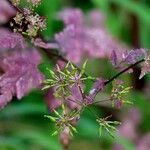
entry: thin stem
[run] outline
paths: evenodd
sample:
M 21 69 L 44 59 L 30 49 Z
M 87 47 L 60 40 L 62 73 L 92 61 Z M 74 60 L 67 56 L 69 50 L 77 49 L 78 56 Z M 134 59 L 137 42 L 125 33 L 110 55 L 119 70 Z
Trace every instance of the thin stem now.
M 111 82 L 115 79 L 117 78 L 124 73 L 130 69 L 145 61 L 143 58 L 142 60 L 138 61 L 135 63 L 129 66 L 120 72 L 118 73 L 107 81 L 106 80 L 105 85 L 109 84 Z
M 92 104 L 95 104 L 108 101 L 111 101 L 111 98 L 107 99 L 106 99 L 98 101 L 93 102 Z
M 142 60 L 140 60 L 133 64 L 124 69 L 120 72 L 115 75 L 107 81 L 104 83 L 104 87 L 105 86 L 110 83 L 124 73 L 130 69 L 145 61 L 143 58 Z M 94 97 L 95 98 L 97 94 L 98 94 L 101 89 L 98 91 L 97 91 Z
M 82 97 L 82 100 L 84 100 L 84 96 L 85 97 L 82 91 L 82 90 L 81 86 L 77 83 L 78 88 Z
M 112 114 L 110 115 L 103 119 L 106 121 L 107 119 L 112 117 Z
M 96 119 L 100 118 L 99 117 L 95 112 L 94 113 L 92 109 L 89 108 L 91 107 L 84 107 L 87 108 L 88 111 L 92 114 L 93 114 Z
M 76 101 L 69 98 L 68 98 L 65 100 L 73 102 L 81 106 L 82 106 L 81 101 L 80 103 L 77 99 Z
M 72 100 L 73 99 L 68 99 L 66 100 L 71 101 L 75 103 L 80 105 L 82 109 L 87 108 L 89 112 L 91 112 L 98 120 L 99 117 L 88 107 L 86 107 L 90 105 L 83 105 L 81 102 Z

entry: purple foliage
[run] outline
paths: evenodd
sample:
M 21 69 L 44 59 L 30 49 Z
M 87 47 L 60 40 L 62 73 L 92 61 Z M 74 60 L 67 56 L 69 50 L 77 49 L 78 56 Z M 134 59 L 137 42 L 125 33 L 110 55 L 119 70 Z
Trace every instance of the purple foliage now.
M 93 27 L 99 27 L 97 28 L 101 27 L 104 27 L 105 29 L 104 24 L 104 20 L 105 18 L 103 13 L 98 10 L 93 10 L 91 11 L 87 14 L 88 18 L 87 18 L 89 25 L 91 25 Z
M 57 49 L 59 48 L 59 47 L 57 43 L 46 43 L 43 41 L 41 40 L 43 39 L 37 38 L 35 39 L 31 42 L 35 45 L 34 46 L 46 49 L 54 49 L 52 48 Z
M 21 35 L 18 33 L 14 33 L 9 31 L 5 29 L 2 29 L 1 27 L 0 32 L 0 49 L 3 49 L 1 50 L 6 49 L 19 48 L 23 48 L 25 47 L 25 43 L 23 38 L 22 35 Z
M 67 98 L 68 101 L 67 102 L 68 106 L 72 109 L 79 108 L 80 107 L 80 103 L 82 103 L 82 95 L 80 91 L 78 86 L 76 84 L 71 87 L 70 88 L 71 95 Z
M 66 128 L 60 133 L 59 139 L 61 143 L 63 146 L 63 147 L 67 147 L 70 141 L 69 131 L 68 127 L 64 127 Z
M 145 74 L 150 72 L 150 55 L 146 53 L 145 56 L 145 62 L 142 62 L 144 63 L 140 66 L 142 66 L 141 71 L 141 73 L 139 79 L 141 79 Z
M 0 77 L 0 94 L 1 92 L 0 99 L 0 109 L 2 109 L 10 100 L 11 102 L 12 97 L 15 96 L 19 99 L 20 99 L 28 93 L 31 89 L 36 88 L 39 86 L 43 79 L 43 77 L 39 72 L 37 68 L 37 66 L 40 62 L 41 59 L 39 54 L 37 51 L 33 50 L 32 51 L 16 52 L 13 53 L 13 54 L 6 56 L 4 56 L 1 60 L 1 62 L 0 66 L 4 72 Z
M 8 20 L 9 18 L 10 20 L 10 17 L 14 16 L 16 12 L 9 4 L 6 0 L 1 0 L 0 3 L 0 24 L 6 23 Z
M 80 9 L 74 9 L 68 8 L 64 10 L 60 12 L 59 11 L 57 18 L 58 16 L 58 19 L 62 20 L 64 22 L 65 26 L 72 25 L 76 26 L 80 26 L 83 22 L 83 15 Z
M 138 143 L 136 145 L 136 150 L 149 150 L 150 148 L 150 133 L 147 133 L 147 134 L 142 137 L 142 139 L 140 136 Z
M 110 58 L 110 60 L 113 66 L 117 66 L 118 60 L 117 55 L 115 50 L 112 50 Z
M 59 107 L 61 105 L 61 101 L 55 98 L 53 94 L 54 92 L 55 91 L 51 88 L 52 89 L 49 89 L 46 93 L 44 97 L 45 102 L 48 108 L 48 110 L 52 111 Z
M 80 106 L 79 102 L 80 104 L 82 101 L 82 96 L 77 86 L 76 85 L 72 85 L 74 86 L 70 87 L 69 92 L 70 90 L 70 96 L 68 97 L 66 97 L 66 102 L 69 108 L 72 109 L 79 108 Z M 55 90 L 55 88 L 51 89 L 49 89 L 45 96 L 45 98 L 44 98 L 47 105 L 50 111 L 52 111 L 57 108 L 61 105 L 61 101 L 59 99 L 55 98 L 53 94 Z
M 150 72 L 150 65 L 143 65 L 142 68 L 141 73 L 139 79 L 142 79 L 143 78 L 145 74 Z
M 141 117 L 140 114 L 140 112 L 136 109 L 134 108 L 130 110 L 127 117 L 126 118 L 119 128 L 118 131 L 120 136 L 127 138 L 133 141 L 134 141 L 136 140 L 138 135 L 136 129 L 137 126 L 139 122 Z
M 110 61 L 113 66 L 120 71 L 121 71 L 126 68 L 127 63 L 128 65 L 133 64 L 140 60 L 140 57 L 142 60 L 143 56 L 144 58 L 146 54 L 146 50 L 142 48 L 139 49 L 134 49 L 130 51 L 124 51 L 126 52 L 122 51 L 123 52 L 116 50 L 112 50 L 110 57 Z M 150 66 L 149 68 L 148 65 L 143 65 L 142 72 L 140 78 L 142 78 L 146 72 L 146 70 L 150 70 Z M 129 73 L 133 72 L 132 68 L 128 70 L 127 73 Z
M 141 114 L 140 113 L 136 108 L 132 108 L 128 114 L 128 115 L 125 119 L 121 126 L 120 126 L 118 130 L 119 130 L 119 136 L 126 138 L 131 141 L 134 145 L 136 150 L 149 150 L 150 142 L 150 134 L 148 133 L 144 135 L 139 134 L 138 130 L 138 126 L 141 118 Z M 114 144 L 112 149 L 115 150 L 122 150 L 125 148 L 120 144 L 116 144 L 118 143 Z
M 139 49 L 134 49 L 130 51 L 123 52 L 122 50 L 122 52 L 118 52 L 118 50 L 112 50 L 110 58 L 111 62 L 113 66 L 128 64 L 133 64 L 138 61 L 140 57 L 144 57 L 146 52 L 146 50 L 141 48 Z
M 65 54 L 68 59 L 71 60 L 76 63 L 80 61 L 81 53 L 81 45 L 82 41 L 79 42 L 80 38 L 81 31 L 76 29 L 73 25 L 70 25 L 66 27 L 63 32 L 61 32 L 55 35 L 55 40 L 58 42 L 61 52 Z
M 123 61 L 127 63 L 128 64 L 133 64 L 138 61 L 139 57 L 141 57 L 145 55 L 145 49 L 139 48 L 141 49 L 134 49 L 130 51 L 128 51 L 122 54 L 124 55 L 121 57 L 123 57 Z
M 115 108 L 120 109 L 121 109 L 121 108 L 123 104 L 122 100 L 117 99 L 116 101 L 115 99 L 115 104 L 114 102 Z
M 76 9 L 68 9 L 59 13 L 59 18 L 63 20 L 65 24 L 65 28 L 62 32 L 58 33 L 55 35 L 55 39 L 57 42 L 63 54 L 65 54 L 69 60 L 71 60 L 76 63 L 78 63 L 83 55 L 87 55 L 86 56 L 99 58 L 100 57 L 109 57 L 111 52 L 114 48 L 116 50 L 120 50 L 124 49 L 118 42 L 113 39 L 107 31 L 101 24 L 104 22 L 99 22 L 99 26 L 94 24 L 97 24 L 97 22 L 90 24 L 92 23 L 86 24 L 84 23 L 86 18 L 85 18 L 80 10 Z M 98 11 L 97 14 L 92 14 L 93 12 L 92 12 L 88 19 L 90 20 L 91 19 L 91 15 L 95 15 L 96 18 L 99 18 L 99 21 L 102 21 L 102 15 L 100 12 L 98 17 Z M 93 18 L 95 21 L 97 20 Z
M 112 148 L 112 150 L 124 150 L 121 145 L 115 143 Z
M 46 43 L 40 38 L 31 38 L 32 43 L 39 48 L 48 49 L 56 49 L 60 50 L 60 54 L 65 55 L 69 61 L 76 63 L 80 63 L 82 56 L 97 58 L 109 57 L 112 65 L 121 70 L 125 68 L 128 65 L 136 63 L 140 58 L 145 56 L 145 62 L 143 63 L 140 78 L 141 78 L 148 72 L 150 72 L 150 56 L 147 56 L 144 49 L 134 49 L 130 51 L 125 51 L 125 47 L 117 42 L 108 32 L 104 25 L 104 15 L 98 11 L 92 11 L 87 14 L 87 17 L 83 15 L 82 11 L 79 9 L 66 9 L 58 14 L 57 18 L 63 21 L 65 25 L 63 31 L 55 34 L 53 43 Z M 0 50 L 5 50 L 14 49 L 15 51 L 8 53 L 7 52 L 0 56 L 0 111 L 9 102 L 11 101 L 14 96 L 20 99 L 32 90 L 40 86 L 44 78 L 37 68 L 41 60 L 40 54 L 36 50 L 24 51 L 25 47 L 25 42 L 23 36 L 18 33 L 14 33 L 2 28 L 0 31 Z M 51 87 L 47 92 L 44 97 L 45 102 L 51 112 L 52 111 L 57 108 L 63 103 L 65 104 L 63 112 L 64 116 L 73 110 L 79 110 L 86 105 L 94 103 L 94 100 L 98 92 L 102 91 L 106 84 L 105 80 L 101 78 L 93 79 L 94 83 L 91 89 L 87 95 L 85 95 L 83 86 L 86 79 L 89 79 L 87 74 L 81 81 L 82 73 L 71 74 L 67 75 L 59 69 L 63 68 L 65 67 L 65 63 L 58 60 L 61 67 L 56 69 L 57 73 L 63 74 L 60 78 L 51 71 L 52 79 L 57 81 L 56 84 L 50 79 L 48 83 L 53 83 Z M 137 110 L 132 110 L 126 120 L 119 128 L 119 135 L 120 135 L 133 141 L 138 141 L 138 134 L 136 131 L 136 127 L 140 120 L 140 116 Z M 0 8 L 0 24 L 5 22 L 16 13 L 5 0 L 2 0 Z M 39 24 L 44 25 L 40 22 L 44 19 L 38 15 L 30 16 L 27 21 L 24 17 L 30 14 L 26 8 L 22 21 L 17 24 L 23 24 L 25 19 L 27 25 L 30 21 L 33 25 L 30 32 L 34 34 L 34 26 L 36 30 Z M 112 97 L 114 98 L 114 104 L 117 108 L 121 108 L 123 101 L 119 93 L 124 92 L 122 89 L 120 91 L 114 88 Z M 66 122 L 63 120 L 65 129 L 60 134 L 60 140 L 64 145 L 68 145 L 69 139 L 69 129 Z M 149 143 L 150 135 L 143 137 L 142 141 L 139 140 L 138 146 L 138 150 L 147 149 Z M 70 125 L 76 125 L 78 119 L 80 114 L 78 111 L 79 115 L 72 119 L 76 123 Z M 71 67 L 76 71 L 80 70 L 76 65 L 71 64 Z M 106 82 L 109 83 L 115 78 L 123 73 L 121 72 Z M 122 84 L 122 80 L 116 80 L 116 87 Z M 33 3 L 39 3 L 41 0 L 32 0 Z M 62 93 L 58 89 L 60 83 L 62 88 Z M 120 145 L 116 145 L 116 149 L 121 149 Z M 81 70 L 81 72 L 84 71 L 84 66 Z M 19 5 L 15 7 L 19 9 Z M 21 11 L 18 12 L 22 15 Z M 68 82 L 70 78 L 71 82 Z M 67 119 L 65 117 L 61 119 Z M 64 100 L 59 100 L 59 98 Z

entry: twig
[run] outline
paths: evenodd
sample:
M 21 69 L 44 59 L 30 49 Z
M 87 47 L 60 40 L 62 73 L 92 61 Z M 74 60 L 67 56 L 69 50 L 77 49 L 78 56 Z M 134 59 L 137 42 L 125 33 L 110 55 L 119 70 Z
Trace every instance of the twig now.
M 120 72 L 115 75 L 107 81 L 104 83 L 106 85 L 113 81 L 113 80 L 117 78 L 124 73 L 130 69 L 145 61 L 143 58 L 142 60 L 138 61 L 135 63 L 129 66 Z
M 106 99 L 93 102 L 92 104 L 95 104 L 108 101 L 111 101 L 111 98 L 107 99 Z

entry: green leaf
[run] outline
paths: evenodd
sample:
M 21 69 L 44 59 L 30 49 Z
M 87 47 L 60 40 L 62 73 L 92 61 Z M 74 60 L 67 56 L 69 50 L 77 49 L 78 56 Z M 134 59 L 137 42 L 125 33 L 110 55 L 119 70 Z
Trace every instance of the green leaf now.
M 103 3 L 107 3 L 104 1 L 108 1 L 106 2 L 109 3 L 109 4 L 113 2 L 114 3 L 121 7 L 122 8 L 126 9 L 129 12 L 135 15 L 140 19 L 147 24 L 150 24 L 149 13 L 150 15 L 150 10 L 148 6 L 139 1 L 126 0 L 91 0 L 94 4 L 100 8 L 101 8 L 101 4 Z
M 77 129 L 70 124 L 70 126 L 73 131 L 73 132 L 77 133 Z
M 99 136 L 103 135 L 102 134 L 102 126 L 100 126 L 99 129 Z
M 55 114 L 56 115 L 61 118 L 60 114 L 55 110 L 53 110 Z
M 43 116 L 51 120 L 52 122 L 56 122 L 56 118 L 51 116 L 45 115 Z
M 54 131 L 52 134 L 52 136 L 54 136 L 58 135 L 59 132 L 58 131 Z
M 50 88 L 51 86 L 52 85 L 47 85 L 43 87 L 42 90 L 45 90 Z
M 80 75 L 81 76 L 85 73 L 85 69 L 87 64 L 87 60 L 86 60 L 83 65 L 81 70 Z

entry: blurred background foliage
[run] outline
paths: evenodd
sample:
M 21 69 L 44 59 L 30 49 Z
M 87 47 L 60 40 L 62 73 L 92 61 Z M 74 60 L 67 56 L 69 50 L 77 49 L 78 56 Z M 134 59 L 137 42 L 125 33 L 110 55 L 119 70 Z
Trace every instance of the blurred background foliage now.
M 150 0 L 77 0 L 42 0 L 41 5 L 35 10 L 47 18 L 47 29 L 42 34 L 45 39 L 49 39 L 53 38 L 54 34 L 63 28 L 63 24 L 59 21 L 55 20 L 56 13 L 66 7 L 80 7 L 85 13 L 92 9 L 98 9 L 104 13 L 106 20 L 106 25 L 111 34 L 127 45 L 132 48 L 143 47 L 150 50 Z M 43 117 L 48 111 L 43 101 L 43 94 L 39 91 L 34 91 L 20 101 L 14 99 L 5 109 L 0 112 L 0 150 L 63 150 L 56 136 L 52 138 L 51 134 L 53 130 L 53 124 Z M 126 115 L 128 111 L 131 107 L 137 107 L 141 115 L 141 120 L 137 128 L 141 136 L 150 132 L 150 111 L 149 107 L 150 97 L 149 93 L 150 89 L 149 82 L 150 76 L 148 75 L 141 81 L 136 80 L 136 73 L 133 75 L 124 75 L 120 78 L 124 78 L 127 84 L 131 84 L 135 88 L 128 96 L 129 99 L 133 100 L 134 104 L 133 106 L 124 107 L 123 109 L 119 110 L 112 109 L 111 107 L 104 105 L 93 107 L 91 109 L 100 116 L 105 116 L 112 113 L 114 117 L 123 122 L 122 116 Z M 103 132 L 102 137 L 98 138 L 98 126 L 92 114 L 88 110 L 84 112 L 78 126 L 78 134 L 73 139 L 69 146 L 69 150 L 75 150 L 79 149 L 86 150 L 106 150 L 112 149 L 113 142 L 122 145 L 124 150 L 132 150 L 136 149 L 134 143 L 128 139 L 116 135 L 116 139 L 112 139 L 107 133 Z M 102 76 L 109 79 L 115 72 L 111 67 L 108 60 L 97 60 L 89 60 L 87 73 L 97 76 Z M 45 66 L 53 67 L 45 58 L 42 65 L 39 66 L 40 70 L 45 74 L 47 74 Z M 111 85 L 106 88 L 105 93 L 98 94 L 97 99 L 110 93 Z M 136 86 L 137 82 L 141 86 Z

